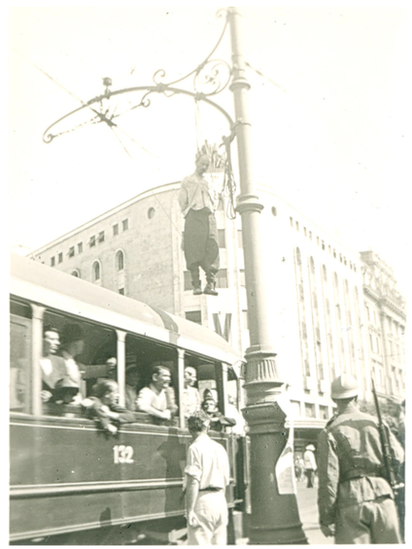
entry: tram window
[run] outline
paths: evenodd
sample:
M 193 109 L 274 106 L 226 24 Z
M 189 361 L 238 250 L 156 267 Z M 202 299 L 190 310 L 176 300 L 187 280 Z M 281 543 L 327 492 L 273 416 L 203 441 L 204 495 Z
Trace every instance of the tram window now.
M 10 396 L 9 404 L 11 411 L 28 412 L 29 402 L 29 387 L 31 360 L 31 308 L 27 305 L 11 301 L 10 306 Z
M 90 395 L 93 386 L 99 378 L 117 378 L 116 359 L 117 353 L 116 332 L 103 326 L 67 315 L 45 310 L 43 322 L 43 326 L 53 326 L 59 332 L 59 342 L 56 356 L 63 358 L 65 363 L 64 373 L 80 386 L 80 391 L 74 398 L 71 404 L 79 404 L 83 398 Z M 53 409 L 45 402 L 43 408 L 43 414 L 54 414 Z M 51 380 L 52 384 L 56 381 L 52 374 Z
M 151 384 L 151 378 L 152 366 L 161 364 L 167 367 L 171 373 L 171 382 L 170 386 L 172 389 L 171 393 L 177 406 L 179 401 L 178 388 L 178 378 L 177 355 L 176 349 L 168 347 L 135 335 L 127 334 L 126 339 L 126 386 L 128 379 L 128 373 L 133 365 L 137 371 L 132 378 L 130 387 L 125 386 L 126 402 L 126 407 L 136 410 L 133 404 L 133 399 L 136 399 L 141 389 Z M 160 423 L 152 417 L 148 418 L 142 411 L 141 418 L 137 417 L 137 421 L 147 422 L 149 420 L 155 423 Z M 176 424 L 177 418 L 177 411 L 176 409 L 172 422 Z M 128 399 L 128 394 L 132 396 Z

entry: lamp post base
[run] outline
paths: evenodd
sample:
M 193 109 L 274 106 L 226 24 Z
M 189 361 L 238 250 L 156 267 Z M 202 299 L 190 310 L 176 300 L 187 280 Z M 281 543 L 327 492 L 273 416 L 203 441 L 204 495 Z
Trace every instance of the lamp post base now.
M 250 449 L 251 504 L 252 512 L 249 525 L 249 545 L 263 544 L 268 545 L 276 545 L 307 544 L 308 542 L 303 530 L 298 508 L 296 494 L 279 494 L 278 483 L 276 476 L 276 465 L 287 441 L 287 435 L 285 427 L 285 414 L 277 402 L 271 402 L 249 405 L 243 410 L 243 414 L 249 426 L 249 435 L 251 440 Z

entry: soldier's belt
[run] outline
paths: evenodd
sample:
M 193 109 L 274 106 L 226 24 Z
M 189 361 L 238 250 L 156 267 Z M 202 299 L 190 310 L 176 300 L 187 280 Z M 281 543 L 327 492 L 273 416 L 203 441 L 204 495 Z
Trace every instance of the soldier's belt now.
M 350 470 L 345 472 L 340 475 L 340 479 L 339 482 L 341 483 L 346 481 L 349 480 L 367 477 L 371 477 L 384 478 L 379 473 L 375 473 L 363 471 L 361 470 L 356 469 L 354 470 Z

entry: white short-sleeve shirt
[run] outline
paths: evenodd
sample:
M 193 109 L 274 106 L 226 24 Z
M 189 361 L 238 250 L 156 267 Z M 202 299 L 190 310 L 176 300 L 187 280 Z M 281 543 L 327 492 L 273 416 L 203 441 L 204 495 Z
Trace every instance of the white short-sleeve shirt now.
M 222 445 L 214 441 L 206 434 L 201 434 L 190 446 L 188 450 L 185 473 L 199 481 L 199 487 L 201 491 L 207 488 L 219 488 L 224 489 L 229 483 L 230 472 L 228 456 L 226 451 Z

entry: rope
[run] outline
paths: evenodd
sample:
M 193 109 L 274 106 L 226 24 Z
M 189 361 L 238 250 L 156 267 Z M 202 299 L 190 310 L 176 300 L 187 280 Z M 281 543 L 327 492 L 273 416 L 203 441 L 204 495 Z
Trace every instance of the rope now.
M 271 83 L 286 93 L 288 92 L 285 90 L 279 85 L 268 77 L 264 75 L 261 71 L 255 68 L 247 62 L 245 60 L 245 65 L 247 66 L 255 72 L 255 73 L 264 78 Z

